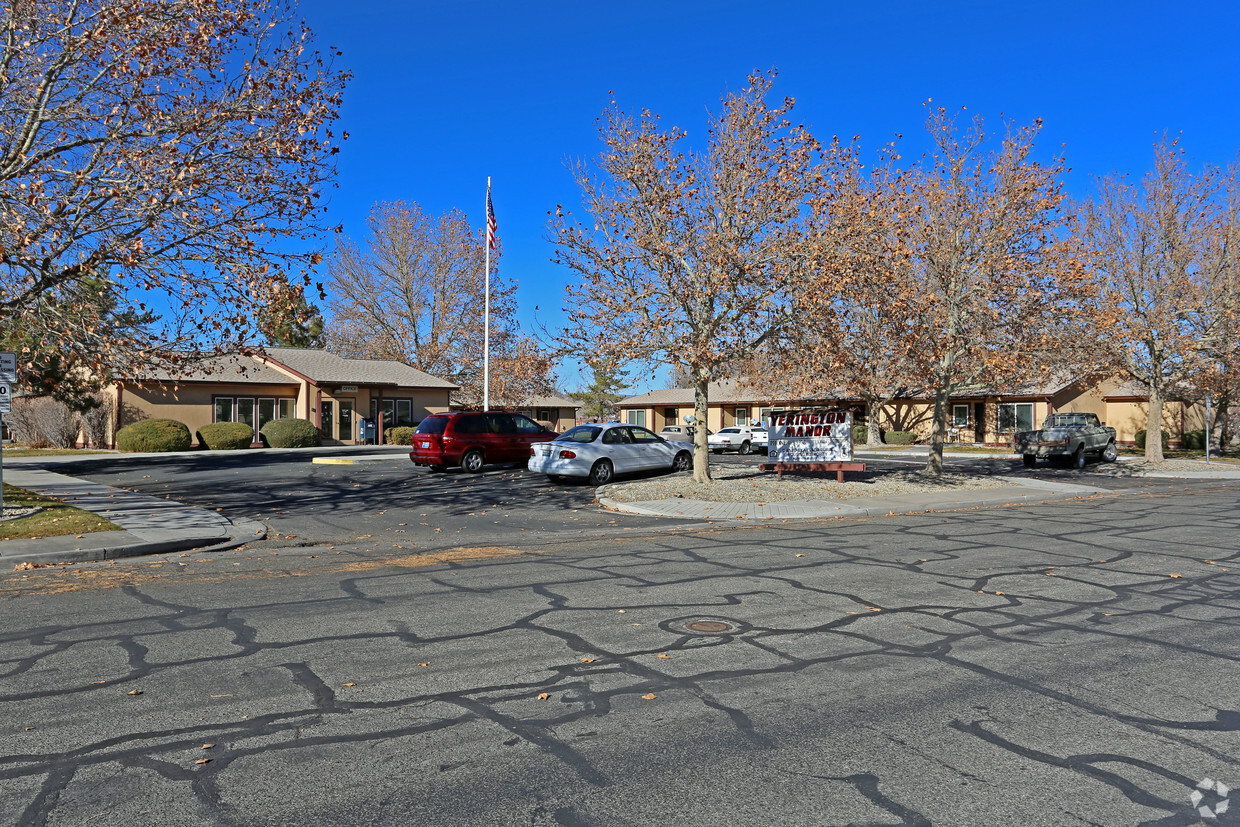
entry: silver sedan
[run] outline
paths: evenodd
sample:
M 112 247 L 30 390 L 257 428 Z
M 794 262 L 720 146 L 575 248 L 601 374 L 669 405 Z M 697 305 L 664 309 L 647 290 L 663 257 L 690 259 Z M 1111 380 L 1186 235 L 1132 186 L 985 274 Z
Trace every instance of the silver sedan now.
M 674 471 L 688 470 L 692 464 L 691 452 L 687 444 L 667 441 L 643 427 L 616 423 L 601 423 L 574 427 L 552 441 L 532 444 L 528 470 L 547 474 L 554 482 L 570 477 L 585 477 L 591 485 L 599 486 L 611 481 L 615 474 L 662 469 Z

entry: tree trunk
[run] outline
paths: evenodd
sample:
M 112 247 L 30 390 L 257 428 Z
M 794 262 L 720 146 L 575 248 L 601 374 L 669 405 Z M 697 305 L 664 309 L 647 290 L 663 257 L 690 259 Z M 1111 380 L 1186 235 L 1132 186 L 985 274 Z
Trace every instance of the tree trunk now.
M 866 401 L 867 433 L 866 445 L 870 447 L 882 446 L 881 433 L 879 426 L 879 417 L 883 406 L 879 400 L 871 398 Z
M 1161 388 L 1151 383 L 1149 398 L 1146 429 L 1145 461 L 1161 462 L 1164 458 L 1161 434 L 1162 430 L 1163 398 Z
M 694 428 L 694 464 L 693 477 L 696 482 L 709 483 L 711 479 L 709 469 L 709 449 L 707 439 L 709 377 L 703 372 L 694 370 Z
M 1215 405 L 1214 414 L 1214 430 L 1218 435 L 1218 451 L 1220 455 L 1225 452 L 1231 437 L 1228 415 L 1231 403 L 1231 394 L 1228 390 L 1218 395 L 1214 401 Z
M 930 474 L 939 475 L 943 474 L 943 453 L 945 440 L 949 394 L 948 390 L 941 387 L 935 390 L 931 441 L 926 471 Z

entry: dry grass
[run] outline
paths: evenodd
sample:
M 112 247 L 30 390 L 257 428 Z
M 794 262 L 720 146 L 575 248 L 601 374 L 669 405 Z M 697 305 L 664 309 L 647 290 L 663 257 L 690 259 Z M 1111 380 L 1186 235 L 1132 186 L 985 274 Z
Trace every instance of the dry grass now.
M 23 507 L 40 507 L 44 510 L 33 515 L 0 523 L 0 540 L 15 539 L 34 539 L 53 536 L 72 535 L 94 532 L 120 530 L 120 527 L 97 515 L 68 505 L 58 500 L 40 496 L 31 492 L 4 484 L 4 504 Z

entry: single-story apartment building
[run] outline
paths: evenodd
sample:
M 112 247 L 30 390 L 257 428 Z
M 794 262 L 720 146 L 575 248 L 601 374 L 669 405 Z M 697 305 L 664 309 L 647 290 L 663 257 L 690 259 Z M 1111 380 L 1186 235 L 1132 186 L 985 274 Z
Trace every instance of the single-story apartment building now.
M 1133 445 L 1135 432 L 1145 428 L 1148 398 L 1141 389 L 1116 378 L 1097 382 L 1055 378 L 1047 382 L 1001 388 L 977 388 L 957 392 L 951 396 L 948 439 L 952 442 L 997 446 L 1009 445 L 1014 431 L 1035 429 L 1051 412 L 1091 412 L 1116 429 L 1119 444 Z M 707 428 L 712 431 L 754 420 L 767 424 L 771 413 L 810 407 L 846 407 L 853 411 L 855 425 L 867 425 L 865 404 L 860 398 L 841 391 L 815 398 L 799 398 L 734 378 L 710 383 Z M 684 416 L 694 414 L 693 388 L 673 388 L 627 397 L 616 404 L 622 420 L 658 431 L 670 424 L 684 424 Z M 879 426 L 885 430 L 911 431 L 928 440 L 932 424 L 933 400 L 925 391 L 902 394 L 884 407 Z M 1185 432 L 1206 427 L 1203 404 L 1174 398 L 1163 404 L 1164 428 L 1170 433 L 1172 443 L 1177 445 Z
M 384 431 L 394 426 L 415 424 L 429 414 L 448 411 L 451 392 L 459 386 L 396 361 L 346 358 L 324 350 L 270 346 L 240 353 L 201 356 L 173 369 L 158 367 L 116 381 L 107 390 L 115 409 L 114 431 L 140 419 L 169 418 L 185 423 L 192 433 L 211 422 L 236 421 L 252 426 L 257 434 L 268 421 L 284 418 L 301 418 L 315 423 L 324 444 L 341 445 L 384 442 Z

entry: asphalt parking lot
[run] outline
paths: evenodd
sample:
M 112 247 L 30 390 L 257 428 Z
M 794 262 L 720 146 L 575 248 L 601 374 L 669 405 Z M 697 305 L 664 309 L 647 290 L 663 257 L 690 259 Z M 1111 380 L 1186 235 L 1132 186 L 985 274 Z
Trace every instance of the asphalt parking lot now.
M 269 548 L 330 544 L 364 547 L 425 548 L 462 544 L 517 543 L 550 535 L 577 534 L 583 536 L 638 530 L 673 530 L 689 522 L 606 512 L 595 503 L 594 489 L 582 482 L 554 483 L 521 467 L 488 466 L 483 473 L 472 475 L 455 468 L 439 474 L 411 464 L 404 455 L 395 451 L 391 459 L 373 460 L 350 465 L 315 464 L 305 455 L 256 454 L 94 459 L 61 466 L 58 471 L 98 482 L 217 510 L 226 516 L 260 520 L 270 525 Z M 1014 457 L 979 455 L 949 458 L 948 469 L 986 474 L 1014 474 L 1118 488 L 1164 484 L 1099 476 L 1093 463 L 1081 472 L 1047 466 L 1027 472 Z M 880 455 L 866 454 L 867 471 L 859 478 L 922 466 L 923 456 L 894 451 Z M 711 465 L 756 467 L 767 458 L 760 455 L 711 454 Z

